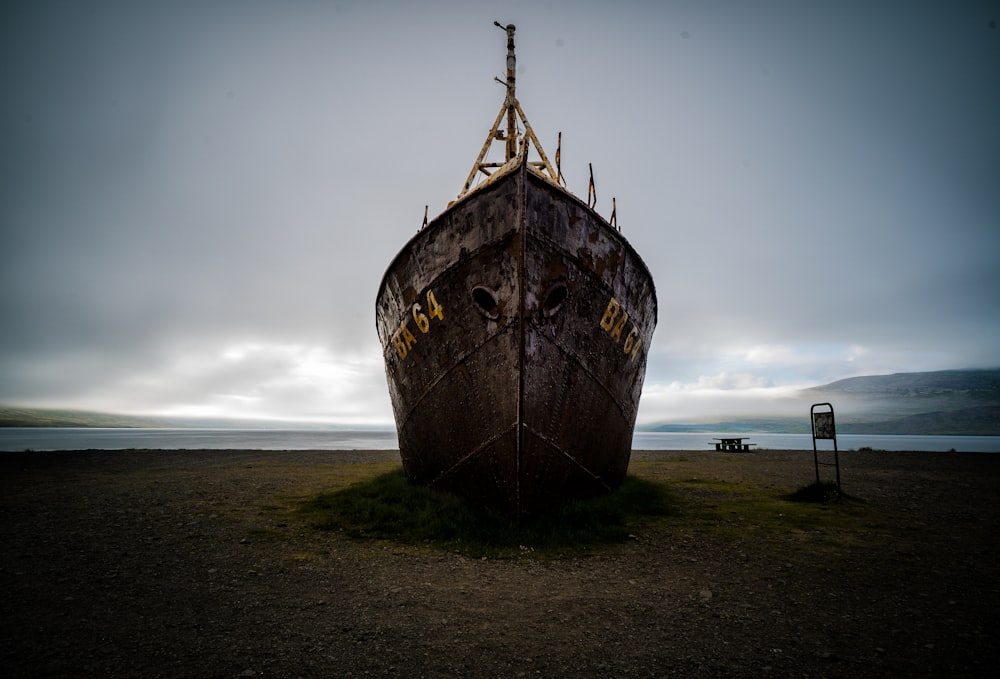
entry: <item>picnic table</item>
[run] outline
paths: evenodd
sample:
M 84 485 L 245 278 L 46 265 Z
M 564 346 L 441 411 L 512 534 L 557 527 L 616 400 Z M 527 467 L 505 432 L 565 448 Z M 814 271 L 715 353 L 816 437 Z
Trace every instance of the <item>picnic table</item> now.
M 749 451 L 751 445 L 755 444 L 743 443 L 743 441 L 748 440 L 748 437 L 736 437 L 732 438 L 713 438 L 716 451 Z

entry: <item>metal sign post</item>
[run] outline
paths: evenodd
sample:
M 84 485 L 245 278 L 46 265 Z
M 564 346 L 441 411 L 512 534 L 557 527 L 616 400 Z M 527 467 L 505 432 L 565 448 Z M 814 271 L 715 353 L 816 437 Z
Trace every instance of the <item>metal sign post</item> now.
M 831 403 L 819 403 L 811 406 L 811 417 L 814 459 L 816 471 L 816 484 L 820 486 L 819 466 L 834 466 L 836 470 L 836 485 L 838 493 L 841 492 L 841 485 L 839 465 L 839 454 L 837 445 L 834 410 Z M 834 464 L 819 462 L 816 443 L 817 439 L 828 439 L 833 440 Z M 816 410 L 825 406 L 828 410 Z

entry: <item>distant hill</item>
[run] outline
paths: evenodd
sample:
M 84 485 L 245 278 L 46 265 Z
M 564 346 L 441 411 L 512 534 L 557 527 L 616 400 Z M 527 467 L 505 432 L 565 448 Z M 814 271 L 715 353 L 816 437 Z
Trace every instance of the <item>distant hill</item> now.
M 7 427 L 105 427 L 109 428 L 126 427 L 166 427 L 170 426 L 165 419 L 138 417 L 113 414 L 71 410 L 45 409 L 0 406 L 0 426 Z
M 636 427 L 640 431 L 683 433 L 744 432 L 769 433 L 811 433 L 807 408 L 804 415 L 797 417 L 760 417 L 732 418 L 715 421 L 702 421 L 690 423 L 666 423 Z
M 68 427 L 91 428 L 186 428 L 209 429 L 309 429 L 322 430 L 347 429 L 347 427 L 326 423 L 296 422 L 277 420 L 261 420 L 230 418 L 199 418 L 144 416 L 135 416 L 75 410 L 46 409 L 0 406 L 0 427 Z M 368 429 L 380 427 L 351 426 L 350 429 Z
M 909 373 L 898 373 L 886 375 L 864 376 L 843 379 L 824 385 L 804 390 L 805 393 L 818 393 L 829 392 L 883 396 L 911 397 L 960 394 L 975 398 L 1000 399 L 1000 369 L 967 369 Z
M 653 431 L 810 433 L 809 404 L 827 402 L 834 405 L 838 433 L 920 435 L 1000 435 L 1000 369 L 970 369 L 853 377 L 799 391 L 803 415 L 794 417 L 738 418 L 721 414 L 717 421 L 704 421 L 696 423 L 667 423 L 644 427 L 645 431 Z
M 1000 406 L 978 406 L 954 411 L 941 411 L 919 414 L 885 422 L 870 422 L 866 423 L 850 422 L 837 426 L 840 433 L 863 434 L 936 435 L 1000 435 Z
M 855 377 L 800 391 L 800 396 L 815 401 L 841 401 L 844 412 L 864 421 L 891 420 L 923 413 L 956 411 L 981 406 L 1000 406 L 1000 369 L 982 370 L 956 370 Z

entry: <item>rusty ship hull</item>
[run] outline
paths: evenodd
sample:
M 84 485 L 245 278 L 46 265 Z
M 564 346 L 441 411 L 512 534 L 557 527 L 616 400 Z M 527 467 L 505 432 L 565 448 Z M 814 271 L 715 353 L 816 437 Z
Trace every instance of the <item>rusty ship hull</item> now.
M 376 316 L 405 475 L 413 482 L 447 490 L 523 519 L 566 501 L 608 493 L 620 485 L 626 474 L 650 339 L 656 322 L 656 299 L 652 278 L 645 264 L 620 232 L 587 205 L 522 159 L 515 159 L 420 230 L 396 256 L 384 274 L 377 297 Z

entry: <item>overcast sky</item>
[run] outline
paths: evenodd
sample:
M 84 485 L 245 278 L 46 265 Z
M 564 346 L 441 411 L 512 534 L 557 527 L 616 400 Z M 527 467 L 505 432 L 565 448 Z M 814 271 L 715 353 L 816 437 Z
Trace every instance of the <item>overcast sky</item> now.
M 588 162 L 593 164 L 601 213 L 608 217 L 616 196 L 619 225 L 652 270 L 660 305 L 639 419 L 646 422 L 765 410 L 790 390 L 857 375 L 1000 365 L 1000 6 L 995 2 L 846 1 L 454 2 L 4 1 L 0 15 L 0 403 L 143 413 L 272 417 L 387 424 L 392 421 L 373 307 L 382 272 L 429 211 L 433 218 L 457 195 L 503 99 L 505 36 L 492 21 L 517 24 L 518 97 L 550 157 L 563 131 L 562 165 L 571 190 L 586 197 Z

